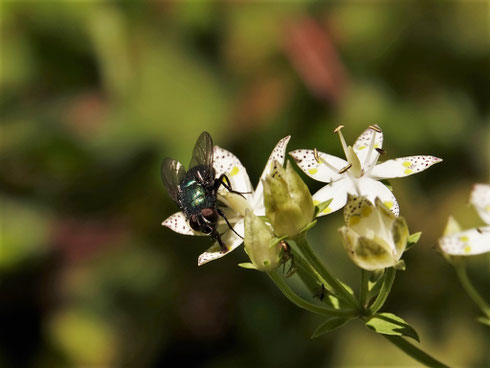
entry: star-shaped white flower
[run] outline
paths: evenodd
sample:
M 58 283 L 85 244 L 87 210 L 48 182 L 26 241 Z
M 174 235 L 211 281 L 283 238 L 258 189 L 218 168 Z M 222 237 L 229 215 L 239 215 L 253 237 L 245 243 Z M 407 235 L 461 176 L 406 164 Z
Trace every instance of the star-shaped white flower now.
M 315 205 L 331 199 L 330 205 L 321 212 L 319 216 L 325 215 L 336 211 L 345 206 L 348 194 L 367 197 L 373 204 L 377 196 L 396 216 L 400 215 L 397 201 L 390 189 L 378 180 L 408 176 L 420 172 L 443 160 L 433 156 L 411 156 L 394 159 L 378 164 L 379 156 L 385 152 L 382 150 L 383 136 L 380 126 L 374 125 L 364 131 L 356 141 L 353 147 L 347 146 L 341 131 L 341 125 L 335 131 L 339 136 L 347 160 L 314 150 L 302 149 L 289 152 L 300 168 L 309 176 L 318 181 L 329 183 L 313 195 Z
M 446 235 L 439 240 L 440 249 L 447 254 L 457 256 L 463 256 L 480 254 L 485 253 L 490 251 L 490 184 L 476 184 L 474 187 L 470 197 L 470 202 L 475 208 L 481 218 L 488 226 L 479 227 L 462 231 L 458 223 L 450 216 L 446 229 Z
M 290 136 L 287 136 L 279 141 L 272 152 L 267 162 L 255 191 L 254 191 L 249 177 L 246 170 L 237 157 L 230 152 L 218 146 L 214 146 L 213 159 L 213 166 L 215 170 L 216 178 L 225 173 L 231 184 L 231 188 L 235 191 L 244 194 L 240 195 L 228 191 L 224 186 L 221 186 L 218 193 L 218 199 L 228 207 L 223 209 L 234 231 L 231 231 L 223 219 L 220 220 L 219 229 L 224 232 L 221 236 L 223 243 L 227 246 L 227 251 L 222 251 L 217 241 L 206 251 L 199 256 L 198 261 L 199 266 L 224 256 L 234 250 L 243 242 L 244 230 L 244 218 L 246 209 L 250 210 L 257 216 L 264 216 L 265 212 L 262 181 L 271 171 L 274 164 L 274 160 L 279 162 L 282 165 L 285 159 L 285 152 Z M 192 230 L 182 211 L 179 211 L 165 220 L 162 224 L 172 230 L 185 235 L 206 235 Z

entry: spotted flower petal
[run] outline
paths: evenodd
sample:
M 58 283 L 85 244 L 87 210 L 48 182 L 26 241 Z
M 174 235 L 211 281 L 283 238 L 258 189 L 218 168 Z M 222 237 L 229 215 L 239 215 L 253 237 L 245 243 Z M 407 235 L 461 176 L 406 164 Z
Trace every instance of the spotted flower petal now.
M 246 170 L 237 157 L 230 152 L 218 146 L 214 146 L 213 159 L 213 166 L 216 173 L 216 177 L 220 177 L 224 173 L 230 181 L 232 189 L 235 191 L 243 193 L 251 193 L 253 189 L 248 175 Z M 226 187 L 222 186 L 220 188 L 221 192 L 227 191 Z
M 343 176 L 338 172 L 348 165 L 347 161 L 332 155 L 317 151 L 317 157 L 315 157 L 315 150 L 299 149 L 289 153 L 293 158 L 301 169 L 310 177 L 318 181 L 328 183 L 339 179 Z
M 482 227 L 461 231 L 459 224 L 450 216 L 443 236 L 439 241 L 439 247 L 445 254 L 456 256 L 465 256 L 486 253 L 490 251 L 490 226 Z M 490 185 L 486 184 L 476 184 L 470 196 L 470 201 L 479 214 L 483 221 L 489 224 L 490 216 Z
M 439 244 L 442 251 L 449 255 L 460 256 L 475 255 L 485 253 L 490 251 L 490 226 L 479 228 L 471 229 L 441 238 Z
M 284 165 L 286 148 L 291 136 L 286 136 L 279 141 L 273 150 L 265 166 L 253 195 L 252 206 L 254 209 L 253 213 L 259 216 L 265 214 L 265 208 L 263 202 L 263 185 L 262 181 L 270 174 L 272 170 L 274 165 L 274 161 L 277 161 L 280 165 Z
M 399 215 L 399 207 L 396 199 L 390 189 L 380 182 L 372 179 L 368 177 L 359 179 L 359 183 L 360 195 L 365 196 L 373 203 L 375 202 L 375 198 L 379 198 L 384 205 L 391 210 L 394 215 L 397 216 Z M 349 192 L 352 194 L 356 194 L 356 192 Z
M 185 217 L 184 213 L 181 211 L 172 215 L 162 222 L 162 225 L 167 227 L 172 230 L 178 233 L 185 235 L 196 235 L 200 236 L 205 234 L 195 231 L 190 227 L 188 222 Z
M 490 184 L 476 184 L 473 189 L 470 199 L 471 204 L 474 206 L 482 220 L 487 224 L 490 225 Z
M 198 266 L 204 265 L 209 262 L 220 258 L 226 255 L 231 252 L 239 246 L 240 246 L 243 241 L 243 238 L 238 236 L 232 231 L 228 231 L 222 235 L 222 239 L 227 248 L 227 251 L 222 251 L 219 244 L 216 242 L 207 250 L 198 257 Z M 233 228 L 239 234 L 243 236 L 244 232 L 244 222 L 242 218 L 241 220 L 237 222 Z
M 411 156 L 393 159 L 377 165 L 371 170 L 370 176 L 375 179 L 385 179 L 403 177 L 411 175 L 425 170 L 435 164 L 442 161 L 442 159 L 432 156 L 425 156 L 420 155 L 416 156 Z
M 372 166 L 375 162 L 377 158 L 377 154 L 376 149 L 381 149 L 383 142 L 383 134 L 380 127 L 376 125 L 366 129 L 358 138 L 355 143 L 353 147 L 354 152 L 356 153 L 361 163 L 362 167 L 367 167 Z

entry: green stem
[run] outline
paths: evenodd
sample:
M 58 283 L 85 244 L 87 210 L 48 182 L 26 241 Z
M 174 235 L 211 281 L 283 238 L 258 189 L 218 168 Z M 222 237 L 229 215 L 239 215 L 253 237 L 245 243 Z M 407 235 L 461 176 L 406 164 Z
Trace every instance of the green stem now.
M 370 308 L 370 314 L 376 313 L 384 304 L 390 292 L 395 278 L 396 272 L 395 268 L 389 268 L 385 270 L 383 283 L 380 291 L 378 295 L 373 303 Z
M 275 271 L 275 272 L 268 273 L 271 278 L 284 295 L 294 304 L 301 308 L 314 313 L 329 317 L 336 316 L 340 317 L 351 316 L 355 316 L 355 311 L 346 309 L 340 310 L 336 309 L 326 306 L 321 306 L 308 302 L 300 297 L 292 290 L 281 276 Z
M 359 311 L 360 307 L 359 301 L 351 294 L 348 291 L 337 279 L 330 274 L 330 273 L 320 261 L 313 252 L 309 244 L 304 235 L 299 235 L 295 240 L 296 243 L 306 259 L 325 281 L 327 283 L 326 287 L 331 289 L 341 298 L 346 302 Z
M 401 336 L 387 335 L 381 335 L 386 339 L 396 346 L 401 350 L 414 359 L 428 367 L 435 368 L 448 368 L 448 366 L 437 360 L 414 345 L 409 342 Z
M 323 278 L 312 268 L 311 264 L 306 261 L 296 247 L 291 247 L 290 250 L 292 258 L 293 267 L 295 272 L 314 297 L 318 297 L 321 302 L 336 309 L 351 309 L 351 307 L 346 305 L 344 301 L 339 299 L 334 295 L 333 291 Z
M 366 302 L 368 290 L 368 285 L 369 275 L 367 270 L 361 269 L 361 279 L 359 293 L 359 300 L 362 308 L 366 308 Z
M 311 282 L 306 283 L 303 279 L 305 275 L 314 280 L 313 289 L 310 289 L 315 293 L 319 291 L 314 289 L 317 289 L 319 284 L 324 286 L 327 291 L 332 294 L 335 292 L 333 290 L 312 266 L 310 263 L 305 260 L 301 253 L 292 247 L 290 250 L 293 257 L 294 267 L 296 271 L 305 284 L 310 287 Z
M 484 300 L 474 287 L 471 282 L 466 271 L 466 266 L 464 262 L 460 262 L 454 264 L 458 277 L 463 287 L 472 300 L 476 303 L 483 313 L 490 319 L 490 309 Z

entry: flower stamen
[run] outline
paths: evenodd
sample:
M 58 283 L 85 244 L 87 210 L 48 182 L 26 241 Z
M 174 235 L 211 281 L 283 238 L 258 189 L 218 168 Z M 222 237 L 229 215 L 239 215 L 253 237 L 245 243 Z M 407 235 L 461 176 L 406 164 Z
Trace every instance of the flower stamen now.
M 315 160 L 319 163 L 321 163 L 321 162 L 320 158 L 318 154 L 318 151 L 315 147 L 314 149 L 314 156 Z
M 349 163 L 349 164 L 337 172 L 340 174 L 343 174 L 344 173 L 352 167 L 352 163 Z
M 373 130 L 372 137 L 371 135 L 371 140 L 369 146 L 367 155 L 364 162 L 362 166 L 369 169 L 368 165 L 370 161 L 371 155 L 373 151 L 375 143 L 376 133 L 379 128 L 375 128 L 377 127 L 371 125 L 371 126 L 368 127 Z M 377 157 L 374 161 L 375 162 L 377 161 Z
M 334 133 L 338 134 L 339 136 L 340 141 L 346 158 L 348 157 L 347 150 L 347 145 L 344 138 L 342 132 L 341 134 L 341 129 L 345 126 L 341 125 L 334 130 Z

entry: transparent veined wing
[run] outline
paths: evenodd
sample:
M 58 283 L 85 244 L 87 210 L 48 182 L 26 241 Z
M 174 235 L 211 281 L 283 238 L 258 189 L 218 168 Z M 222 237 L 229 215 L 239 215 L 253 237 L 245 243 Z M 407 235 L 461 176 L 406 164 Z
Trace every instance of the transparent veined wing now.
M 197 140 L 193 151 L 191 160 L 188 169 L 192 168 L 199 165 L 203 165 L 207 167 L 212 168 L 213 160 L 213 142 L 211 137 L 208 132 L 204 131 Z
M 170 158 L 165 158 L 162 163 L 161 168 L 161 174 L 162 180 L 169 194 L 174 201 L 180 206 L 178 192 L 179 194 L 179 185 L 184 177 L 186 173 L 185 169 L 180 162 Z

